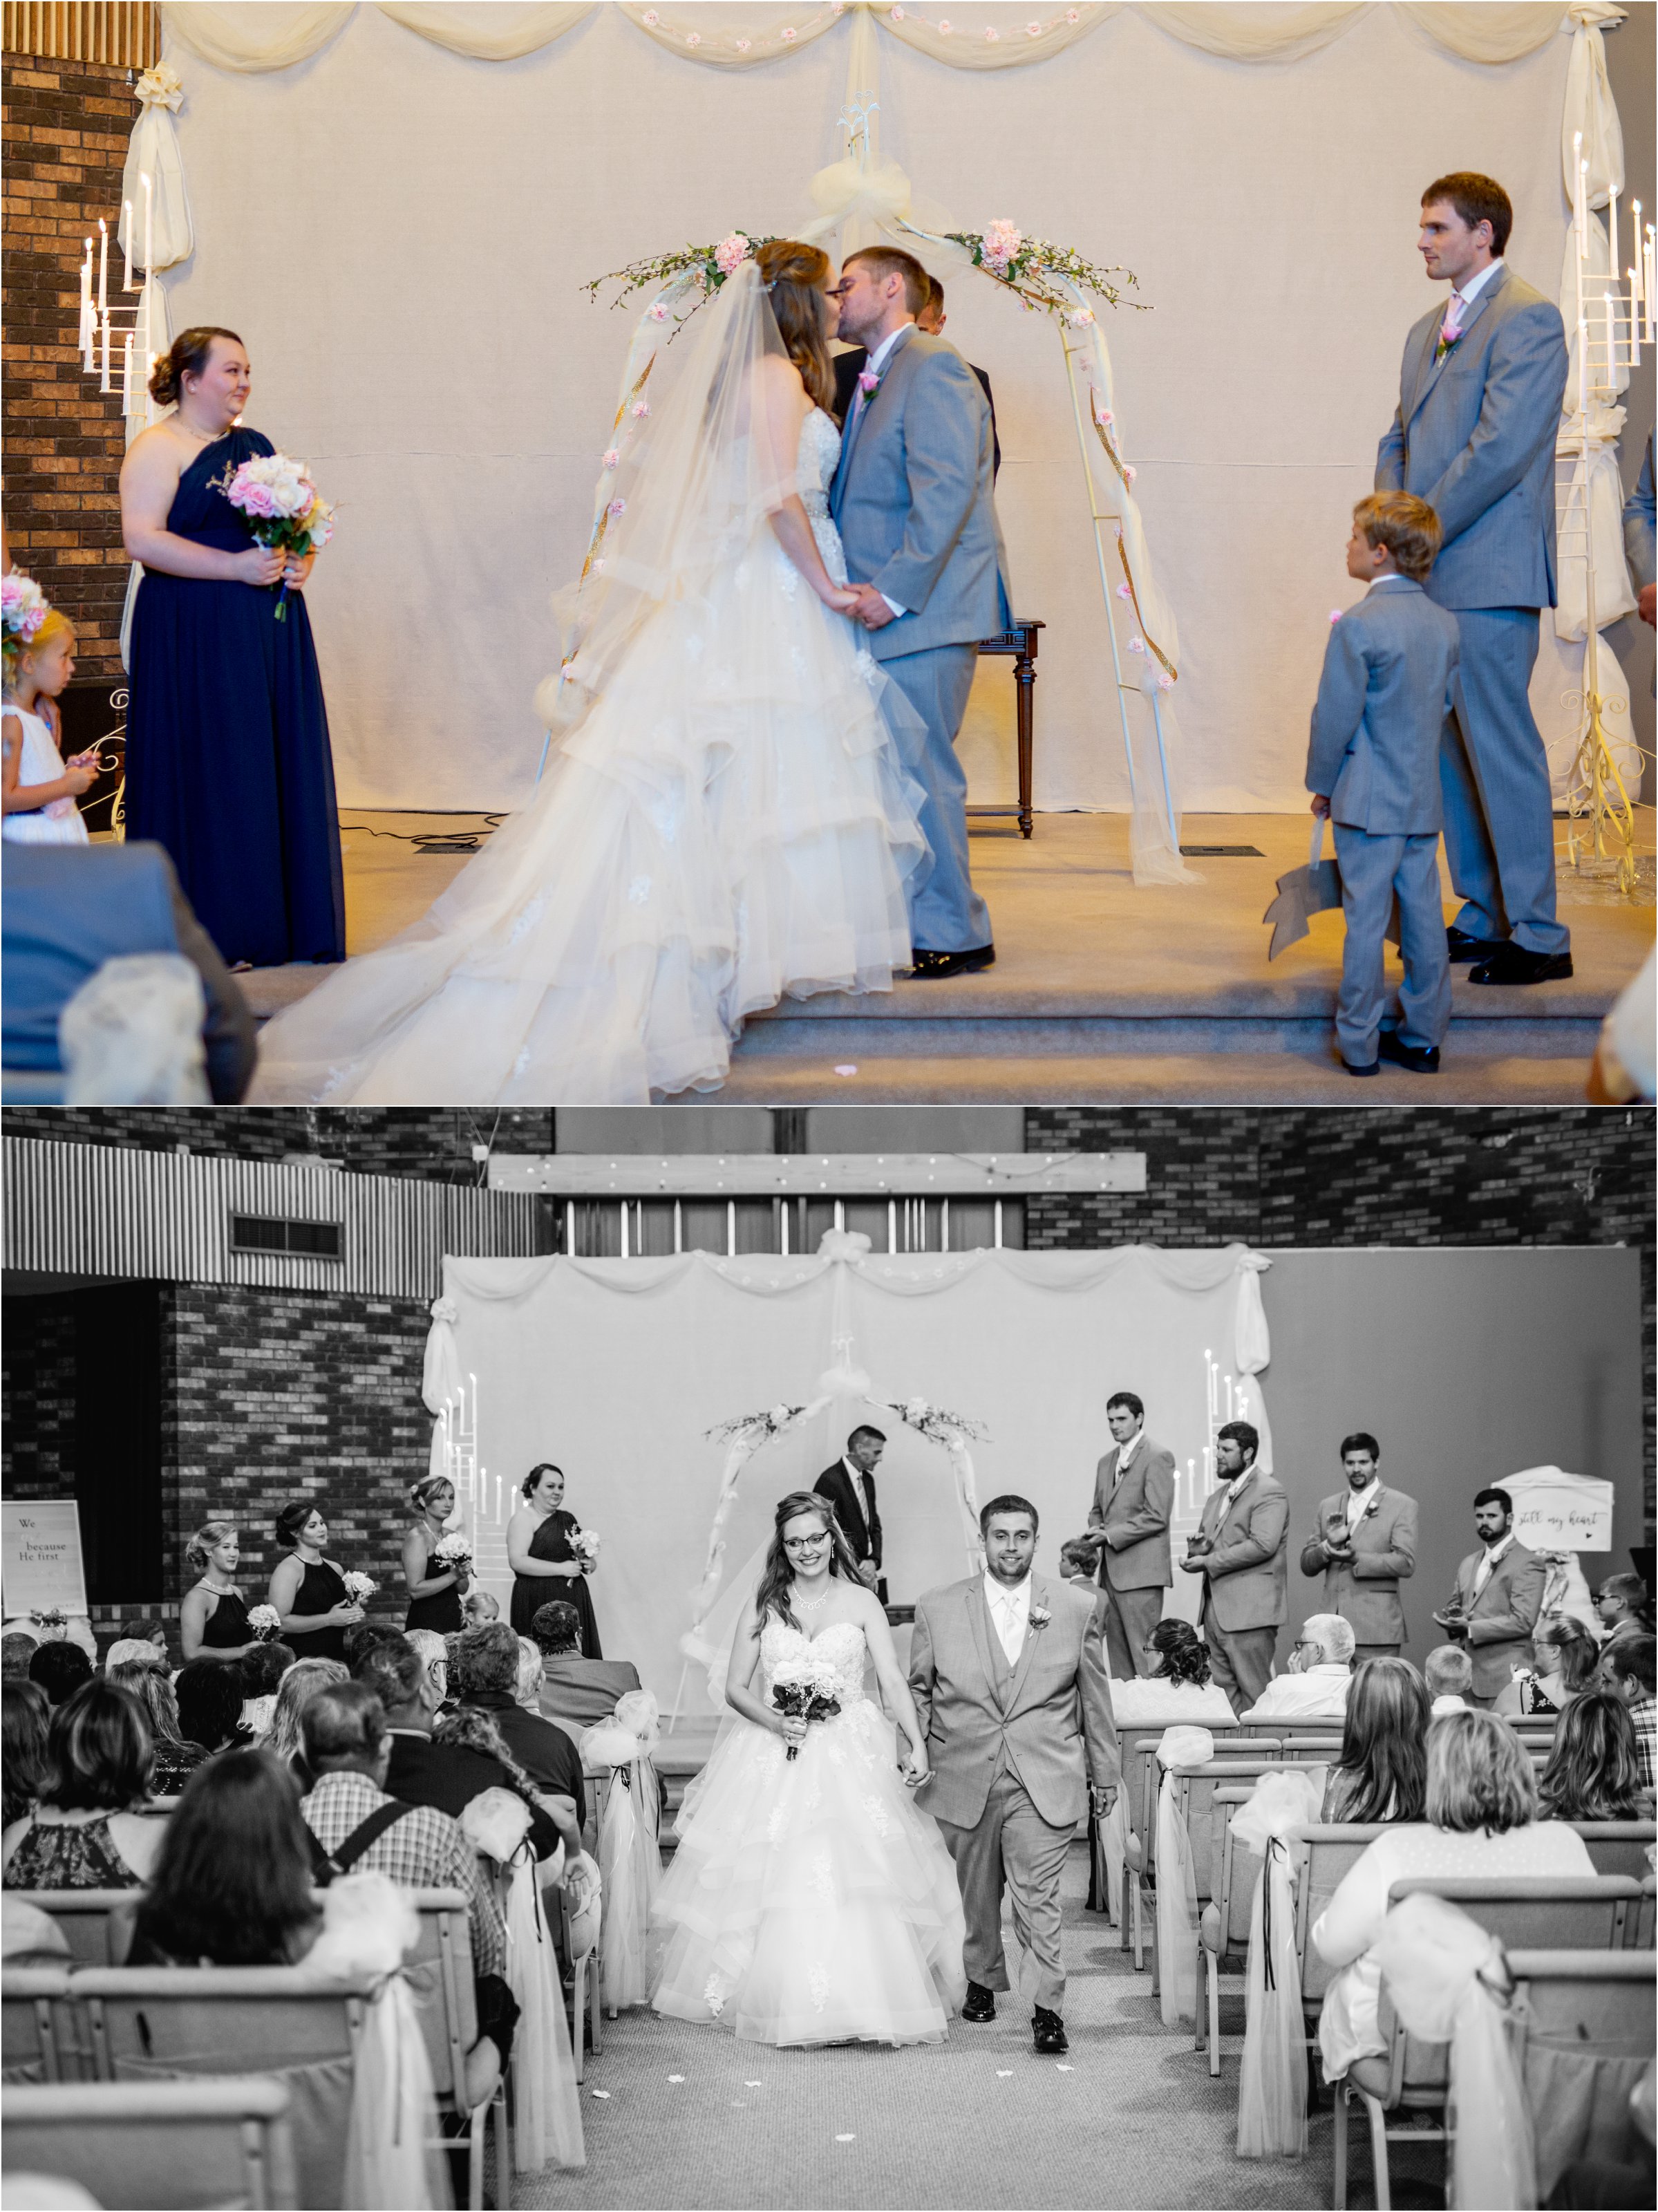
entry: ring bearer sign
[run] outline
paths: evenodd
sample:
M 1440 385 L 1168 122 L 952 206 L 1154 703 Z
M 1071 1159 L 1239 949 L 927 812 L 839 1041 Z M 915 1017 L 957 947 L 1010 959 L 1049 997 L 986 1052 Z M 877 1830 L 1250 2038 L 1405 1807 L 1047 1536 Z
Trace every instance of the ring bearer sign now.
M 7 1620 L 55 1610 L 65 1615 L 86 1616 L 88 1610 L 77 1503 L 72 1500 L 9 1502 L 0 1507 L 0 1573 L 3 1578 L 3 1611 Z
M 1501 1485 L 1514 1500 L 1515 1533 L 1519 1542 L 1533 1551 L 1610 1552 L 1612 1541 L 1613 1483 L 1568 1473 L 1554 1466 L 1544 1466 L 1503 1477 Z

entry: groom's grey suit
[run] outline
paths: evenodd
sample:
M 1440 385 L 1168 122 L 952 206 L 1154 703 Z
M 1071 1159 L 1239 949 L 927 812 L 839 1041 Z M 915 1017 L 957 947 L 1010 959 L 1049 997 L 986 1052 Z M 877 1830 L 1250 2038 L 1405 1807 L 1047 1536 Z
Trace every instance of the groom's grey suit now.
M 920 1793 L 955 1859 L 967 1923 L 963 1960 L 967 1977 L 986 1989 L 1005 1990 L 1010 1985 L 999 1930 L 1004 1884 L 1010 1889 L 1017 1939 L 1036 1966 L 1035 2005 L 1061 2013 L 1066 1984 L 1060 1956 L 1060 1880 L 1069 1844 L 1088 1808 L 1088 1787 L 1119 1787 L 1121 1771 L 1108 1681 L 1092 1591 L 1032 1574 L 1031 1606 L 1050 1614 L 1045 1626 L 1029 1625 L 1017 1662 L 1010 1666 L 991 1617 L 981 1575 L 925 1595 L 916 1607 L 908 1678 L 932 1771 Z
M 873 394 L 849 412 L 830 501 L 853 581 L 871 584 L 906 613 L 868 635 L 870 650 L 922 719 L 926 735 L 905 763 L 926 791 L 920 818 L 932 855 L 909 879 L 912 940 L 918 948 L 958 952 L 991 943 L 991 918 L 970 879 L 965 811 L 966 778 L 954 749 L 976 664 L 976 643 L 1006 629 L 1011 620 L 1005 558 L 993 504 L 993 434 L 989 408 L 973 371 L 949 343 L 911 325 L 898 332 Z
M 1549 763 L 1527 696 L 1538 647 L 1539 609 L 1556 604 L 1554 454 L 1568 357 L 1561 316 L 1554 304 L 1500 264 L 1472 301 L 1456 346 L 1435 364 L 1443 308 L 1436 307 L 1413 326 L 1404 349 L 1399 409 L 1378 449 L 1376 489 L 1407 490 L 1436 507 L 1444 538 L 1425 587 L 1429 598 L 1455 616 L 1461 637 L 1455 711 L 1445 718 L 1440 751 L 1444 839 L 1453 883 L 1463 902 L 1455 926 L 1483 941 L 1506 939 L 1546 956 L 1566 951 L 1570 933 L 1558 920 Z

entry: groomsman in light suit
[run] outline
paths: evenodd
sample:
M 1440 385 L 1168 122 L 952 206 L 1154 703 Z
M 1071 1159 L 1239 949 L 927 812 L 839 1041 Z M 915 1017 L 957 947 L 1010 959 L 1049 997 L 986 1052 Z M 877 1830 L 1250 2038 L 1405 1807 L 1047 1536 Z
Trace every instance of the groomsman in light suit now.
M 1317 1525 L 1301 1553 L 1301 1570 L 1307 1577 L 1324 1577 L 1322 1607 L 1348 1622 L 1356 1635 L 1355 1666 L 1374 1657 L 1400 1656 L 1407 1634 L 1399 1583 L 1413 1574 L 1417 1554 L 1418 1506 L 1413 1498 L 1381 1484 L 1378 1442 L 1366 1432 L 1356 1432 L 1344 1438 L 1339 1450 L 1347 1490 L 1321 1500 Z
M 1571 975 L 1569 930 L 1558 920 L 1550 775 L 1544 747 L 1527 702 L 1541 608 L 1556 604 L 1554 450 L 1569 356 L 1558 307 L 1509 269 L 1502 258 L 1512 225 L 1512 205 L 1500 184 L 1472 172 L 1439 178 L 1424 192 L 1419 246 L 1430 279 L 1450 281 L 1451 301 L 1419 320 L 1405 343 L 1399 409 L 1378 449 L 1376 489 L 1410 491 L 1436 510 L 1444 538 L 1425 590 L 1456 617 L 1461 640 L 1455 711 L 1444 720 L 1441 754 L 1445 843 L 1453 883 L 1463 902 L 1448 937 L 1452 962 L 1469 962 L 1474 984 L 1530 984 Z
M 1475 1527 L 1483 1547 L 1461 1562 L 1451 1600 L 1433 1616 L 1455 1640 L 1467 1644 L 1473 1671 L 1470 1704 L 1489 1709 L 1512 1679 L 1513 1668 L 1533 1666 L 1533 1636 L 1546 1587 L 1544 1564 L 1514 1535 L 1512 1496 L 1502 1487 L 1490 1486 L 1477 1492 L 1473 1503 Z
M 1206 1501 L 1181 1570 L 1205 1576 L 1199 1622 L 1208 1644 L 1214 1679 L 1240 1716 L 1260 1699 L 1271 1676 L 1278 1630 L 1287 1616 L 1286 1548 L 1289 1499 L 1280 1483 L 1255 1465 L 1259 1432 L 1248 1422 L 1232 1421 L 1217 1431 L 1216 1464 L 1221 1484 Z
M 1098 1462 L 1095 1493 L 1087 1527 L 1102 1539 L 1099 1577 L 1103 1601 L 1105 1639 L 1110 1672 L 1120 1679 L 1148 1674 L 1151 1663 L 1142 1648 L 1162 1614 L 1164 1591 L 1173 1584 L 1169 1532 L 1175 1496 L 1173 1454 L 1146 1436 L 1143 1401 L 1133 1392 L 1118 1392 L 1107 1401 L 1107 1420 L 1114 1444 Z

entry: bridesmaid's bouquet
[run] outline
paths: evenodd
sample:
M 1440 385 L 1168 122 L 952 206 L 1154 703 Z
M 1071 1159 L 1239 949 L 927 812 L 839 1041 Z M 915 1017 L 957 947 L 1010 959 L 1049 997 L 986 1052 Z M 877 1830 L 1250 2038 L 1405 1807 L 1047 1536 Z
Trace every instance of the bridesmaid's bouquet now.
M 431 1557 L 441 1569 L 452 1571 L 460 1578 L 471 1573 L 473 1565 L 471 1547 L 465 1534 L 458 1530 L 443 1536 L 434 1548 Z
M 334 507 L 320 496 L 306 471 L 307 465 L 279 453 L 252 456 L 212 488 L 222 489 L 228 502 L 244 514 L 257 542 L 301 556 L 321 549 L 332 535 Z M 286 580 L 278 588 L 275 619 L 286 620 Z
M 588 1561 L 596 1561 L 600 1547 L 600 1538 L 597 1533 L 590 1530 L 579 1530 L 569 1538 L 571 1552 L 579 1559 Z
M 780 1662 L 773 1675 L 772 1704 L 780 1713 L 804 1717 L 808 1723 L 825 1721 L 841 1711 L 837 1694 L 838 1678 L 831 1666 L 823 1661 L 804 1656 Z M 799 1745 L 789 1743 L 786 1757 L 792 1762 L 798 1757 Z
M 354 1604 L 363 1605 L 377 1591 L 378 1584 L 374 1579 L 361 1571 L 349 1571 L 343 1578 L 348 1597 Z
M 248 1624 L 256 1639 L 262 1642 L 272 1641 L 280 1632 L 281 1617 L 277 1608 L 268 1603 L 262 1603 L 251 1608 L 248 1614 Z

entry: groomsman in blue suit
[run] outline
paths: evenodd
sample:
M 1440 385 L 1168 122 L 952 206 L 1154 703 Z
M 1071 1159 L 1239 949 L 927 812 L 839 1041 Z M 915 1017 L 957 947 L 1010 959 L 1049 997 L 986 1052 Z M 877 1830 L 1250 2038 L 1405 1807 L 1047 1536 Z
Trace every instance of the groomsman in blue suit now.
M 1546 757 L 1527 696 L 1537 650 L 1540 609 L 1556 604 L 1554 450 L 1569 358 L 1558 308 L 1508 268 L 1503 258 L 1512 225 L 1512 205 L 1500 184 L 1472 172 L 1439 178 L 1424 192 L 1419 246 L 1430 279 L 1451 283 L 1450 301 L 1418 322 L 1405 343 L 1399 410 L 1378 450 L 1376 489 L 1410 491 L 1436 510 L 1444 543 L 1426 586 L 1430 598 L 1455 614 L 1461 638 L 1456 705 L 1444 722 L 1441 751 L 1446 853 L 1461 905 L 1448 937 L 1451 961 L 1472 963 L 1471 981 L 1479 984 L 1532 984 L 1572 975 L 1569 932 L 1557 918 L 1552 799 Z

